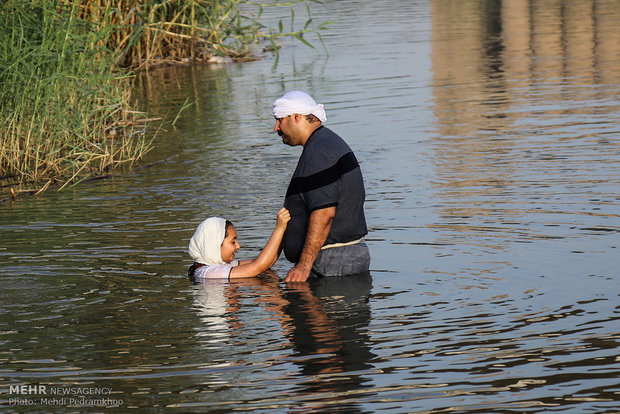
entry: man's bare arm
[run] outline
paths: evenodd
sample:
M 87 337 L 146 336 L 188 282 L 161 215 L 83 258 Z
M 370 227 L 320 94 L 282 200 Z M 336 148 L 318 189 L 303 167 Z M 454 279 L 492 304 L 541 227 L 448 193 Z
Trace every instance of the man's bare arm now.
M 288 272 L 285 282 L 302 282 L 307 280 L 310 274 L 313 264 L 326 240 L 330 230 L 336 210 L 335 206 L 316 210 L 311 213 L 304 247 L 301 254 L 299 262 Z

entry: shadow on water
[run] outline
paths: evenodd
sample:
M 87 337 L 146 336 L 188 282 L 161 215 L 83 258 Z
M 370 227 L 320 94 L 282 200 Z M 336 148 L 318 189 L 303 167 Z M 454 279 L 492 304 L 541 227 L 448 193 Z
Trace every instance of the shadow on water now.
M 365 412 L 355 402 L 356 398 L 362 398 L 364 392 L 372 393 L 369 373 L 372 367 L 372 360 L 375 356 L 370 349 L 369 327 L 371 316 L 369 301 L 372 288 L 372 280 L 369 274 L 348 277 L 324 278 L 314 282 L 310 285 L 288 290 L 284 297 L 289 303 L 283 308 L 291 321 L 291 329 L 287 336 L 296 350 L 295 361 L 301 368 L 300 373 L 308 380 L 297 387 L 298 398 L 305 403 L 302 412 L 308 412 L 307 407 L 314 407 L 315 412 Z M 346 395 L 354 395 L 355 398 L 342 398 Z
M 263 410 L 270 406 L 295 412 L 368 412 L 356 403 L 356 399 L 372 393 L 369 376 L 375 356 L 370 349 L 369 327 L 371 316 L 369 301 L 372 289 L 372 278 L 369 274 L 346 277 L 314 279 L 310 284 L 298 284 L 292 287 L 281 287 L 278 276 L 270 271 L 256 279 L 228 282 L 211 281 L 194 286 L 194 309 L 202 323 L 196 327 L 196 338 L 202 351 L 211 354 L 210 362 L 228 367 L 235 365 L 237 370 L 247 370 L 234 385 L 235 394 L 239 392 L 243 395 L 244 407 L 254 410 Z M 182 407 L 195 406 L 202 407 L 216 405 L 223 410 L 229 404 L 231 409 L 238 404 L 238 400 L 214 399 L 209 395 L 204 400 L 178 404 Z M 255 393 L 250 389 L 266 381 L 274 386 L 284 387 L 280 392 L 267 396 Z M 218 396 L 226 395 L 231 384 L 220 384 L 215 377 L 211 383 L 205 383 L 202 389 L 218 390 Z M 272 357 L 252 362 L 254 352 L 273 353 Z M 248 302 L 260 307 L 260 315 L 251 315 L 247 308 Z M 293 351 L 281 356 L 277 351 L 285 349 Z M 256 321 L 262 326 L 276 324 L 268 328 L 257 327 Z M 236 360 L 231 360 L 233 348 Z M 273 330 L 281 334 L 273 336 Z

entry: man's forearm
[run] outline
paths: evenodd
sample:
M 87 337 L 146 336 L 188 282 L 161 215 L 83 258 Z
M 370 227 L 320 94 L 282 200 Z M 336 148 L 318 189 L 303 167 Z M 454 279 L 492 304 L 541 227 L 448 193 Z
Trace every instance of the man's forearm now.
M 322 209 L 316 210 L 312 212 L 309 221 L 305 244 L 301 254 L 299 262 L 295 266 L 289 273 L 285 281 L 305 281 L 308 277 L 315 261 L 328 236 L 335 215 L 336 207 L 330 207 Z
M 311 269 L 318 255 L 328 236 L 335 213 L 336 207 L 329 207 L 311 212 L 305 244 L 300 257 L 299 264 L 301 267 Z

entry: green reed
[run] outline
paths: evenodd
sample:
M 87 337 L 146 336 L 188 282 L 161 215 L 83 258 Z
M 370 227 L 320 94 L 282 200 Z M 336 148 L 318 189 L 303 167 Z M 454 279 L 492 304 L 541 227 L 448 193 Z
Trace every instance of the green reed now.
M 238 0 L 4 0 L 0 5 L 0 186 L 46 188 L 53 183 L 61 188 L 84 178 L 105 174 L 109 169 L 122 165 L 130 165 L 151 149 L 151 143 L 145 136 L 146 115 L 132 110 L 130 92 L 132 77 L 128 69 L 144 68 L 172 61 L 193 61 L 206 60 L 215 55 L 242 59 L 248 56 L 250 47 L 260 39 L 267 39 L 275 45 L 275 39 L 282 36 L 294 37 L 309 45 L 303 35 L 311 30 L 309 17 L 302 29 L 294 29 L 294 14 L 291 7 L 291 32 L 284 31 L 281 20 L 277 30 L 263 26 L 259 21 L 264 5 Z M 295 0 L 289 3 L 275 3 L 270 6 L 289 6 L 307 0 Z
M 113 28 L 107 42 L 107 47 L 115 52 L 119 66 L 135 68 L 147 67 L 181 61 L 204 61 L 216 56 L 226 56 L 241 60 L 251 57 L 251 46 L 262 40 L 269 40 L 277 54 L 275 39 L 286 36 L 295 38 L 309 46 L 314 47 L 303 37 L 306 33 L 315 32 L 321 41 L 320 32 L 330 22 L 326 22 L 315 28 L 311 27 L 312 20 L 310 10 L 310 3 L 322 4 L 316 0 L 294 0 L 289 2 L 261 3 L 244 0 L 88 0 L 80 3 L 81 17 L 103 28 Z M 263 10 L 268 7 L 290 7 L 291 31 L 285 31 L 281 19 L 277 29 L 263 25 L 260 20 Z M 303 27 L 295 28 L 294 24 L 295 16 L 292 5 L 305 3 L 308 17 Z
M 14 178 L 11 183 L 43 185 L 53 183 L 66 184 L 82 177 L 101 173 L 120 164 L 129 164 L 141 157 L 150 147 L 139 127 L 144 115 L 130 111 L 129 76 L 114 67 L 114 56 L 105 46 L 109 33 L 78 17 L 78 5 L 43 0 L 39 1 L 7 0 L 0 9 L 0 176 Z

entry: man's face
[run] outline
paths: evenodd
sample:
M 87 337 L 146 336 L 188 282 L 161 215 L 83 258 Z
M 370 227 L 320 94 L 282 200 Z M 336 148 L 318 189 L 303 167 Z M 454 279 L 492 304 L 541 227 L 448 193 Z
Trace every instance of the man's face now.
M 294 146 L 299 144 L 295 142 L 294 134 L 295 130 L 295 125 L 293 115 L 289 115 L 282 118 L 276 118 L 275 121 L 274 131 L 282 138 L 282 143 L 289 145 Z

